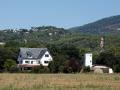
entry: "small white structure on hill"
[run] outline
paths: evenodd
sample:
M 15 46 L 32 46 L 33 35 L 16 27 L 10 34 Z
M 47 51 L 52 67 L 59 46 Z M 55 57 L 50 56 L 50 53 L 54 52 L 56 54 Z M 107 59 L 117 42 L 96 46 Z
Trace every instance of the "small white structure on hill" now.
M 84 65 L 86 67 L 90 67 L 91 69 L 92 65 L 92 53 L 86 53 L 84 57 L 85 58 Z
M 0 42 L 0 46 L 3 46 L 7 43 L 4 42 Z

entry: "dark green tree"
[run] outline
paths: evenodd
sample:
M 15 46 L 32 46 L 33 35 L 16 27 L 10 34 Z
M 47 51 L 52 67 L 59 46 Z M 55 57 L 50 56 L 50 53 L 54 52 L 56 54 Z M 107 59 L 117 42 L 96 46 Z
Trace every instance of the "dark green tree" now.
M 11 69 L 12 68 L 16 66 L 16 62 L 15 61 L 11 59 L 7 59 L 4 64 L 4 67 L 6 71 L 10 71 Z

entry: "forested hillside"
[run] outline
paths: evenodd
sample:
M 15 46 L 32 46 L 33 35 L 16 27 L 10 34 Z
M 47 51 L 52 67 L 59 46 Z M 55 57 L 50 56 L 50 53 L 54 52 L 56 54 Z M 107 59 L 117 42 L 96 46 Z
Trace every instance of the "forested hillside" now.
M 81 26 L 71 28 L 68 30 L 75 32 L 75 31 L 78 32 L 85 33 L 94 34 L 98 34 L 102 33 L 107 34 L 120 34 L 120 15 L 116 15 L 118 16 L 114 16 L 102 19 L 95 22 L 91 23 Z
M 28 30 L 28 29 L 11 30 L 6 30 L 0 31 L 0 42 L 4 42 L 6 43 L 5 47 L 25 47 L 23 46 L 28 47 L 46 47 L 46 45 L 53 44 L 61 46 L 68 45 L 75 45 L 77 47 L 88 48 L 92 50 L 97 50 L 99 47 L 100 42 L 101 34 L 97 35 L 93 35 L 80 33 L 72 32 L 66 30 L 62 28 L 58 28 L 51 26 L 44 26 L 40 27 L 32 27 L 32 28 Z M 107 47 L 111 46 L 115 46 L 115 47 L 120 45 L 120 36 L 118 35 L 105 35 L 105 46 Z

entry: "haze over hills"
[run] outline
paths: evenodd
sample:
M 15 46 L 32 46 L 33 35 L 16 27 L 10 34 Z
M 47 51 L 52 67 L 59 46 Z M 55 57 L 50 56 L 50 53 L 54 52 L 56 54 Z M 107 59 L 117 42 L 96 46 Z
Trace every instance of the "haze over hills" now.
M 114 34 L 112 33 L 119 34 L 120 32 L 120 15 L 115 15 L 117 16 L 113 16 L 101 19 L 101 20 L 96 21 L 92 23 L 87 24 L 82 26 L 74 27 L 67 30 L 69 30 L 73 32 L 78 32 L 91 34 L 95 34 L 106 33 L 107 34 L 111 33 Z

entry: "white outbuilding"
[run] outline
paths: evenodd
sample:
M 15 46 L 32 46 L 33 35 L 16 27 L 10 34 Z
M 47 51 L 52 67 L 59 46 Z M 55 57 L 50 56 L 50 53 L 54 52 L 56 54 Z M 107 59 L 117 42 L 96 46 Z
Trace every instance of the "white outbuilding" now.
M 85 61 L 84 62 L 84 66 L 86 67 L 90 67 L 91 69 L 92 65 L 92 53 L 86 53 L 84 57 Z

